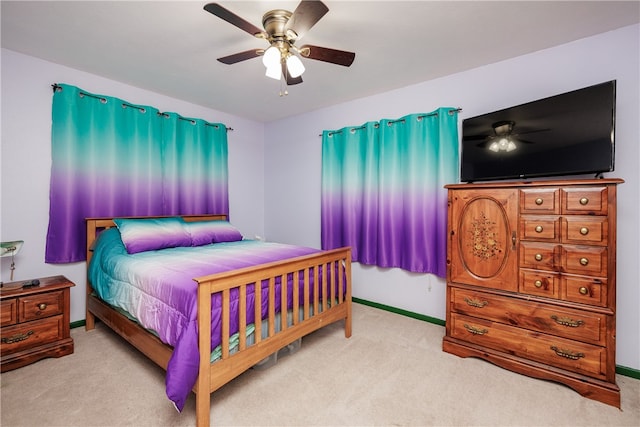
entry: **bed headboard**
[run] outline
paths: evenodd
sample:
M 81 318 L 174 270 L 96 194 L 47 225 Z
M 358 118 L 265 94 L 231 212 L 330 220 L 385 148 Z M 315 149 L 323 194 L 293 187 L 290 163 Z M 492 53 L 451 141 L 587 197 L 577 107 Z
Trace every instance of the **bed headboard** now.
M 87 268 L 91 259 L 93 246 L 98 234 L 105 229 L 106 229 L 116 226 L 112 218 L 103 218 L 86 218 L 87 234 L 86 256 Z M 204 214 L 200 215 L 178 215 L 188 222 L 208 221 L 217 220 L 228 220 L 228 215 L 224 214 Z M 142 216 L 118 217 L 116 218 L 139 219 L 164 218 L 173 216 L 169 215 L 165 215 L 163 216 Z

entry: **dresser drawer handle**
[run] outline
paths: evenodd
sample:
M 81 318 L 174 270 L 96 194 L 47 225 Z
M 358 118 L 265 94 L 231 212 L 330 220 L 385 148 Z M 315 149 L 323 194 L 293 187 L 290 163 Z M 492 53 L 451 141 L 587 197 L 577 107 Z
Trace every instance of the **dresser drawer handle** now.
M 580 264 L 583 266 L 587 266 L 589 262 L 589 260 L 588 259 L 583 257 L 584 258 L 580 258 Z
M 487 301 L 480 300 L 478 299 L 465 297 L 464 300 L 468 305 L 474 307 L 478 308 L 482 308 L 489 304 L 488 303 Z
M 464 324 L 465 329 L 470 333 L 476 335 L 483 335 L 489 332 L 487 329 L 481 329 L 473 326 L 467 325 L 469 324 Z
M 543 231 L 543 227 L 539 225 L 535 227 L 535 230 L 537 233 L 541 233 Z
M 28 339 L 34 332 L 35 331 L 30 330 L 25 333 L 21 333 L 8 337 L 2 338 L 1 341 L 4 344 L 10 344 L 23 341 Z
M 578 352 L 573 352 L 569 350 L 563 349 L 558 349 L 555 345 L 550 347 L 558 356 L 573 360 L 577 360 L 581 358 L 585 357 L 584 353 Z
M 581 295 L 587 295 L 589 294 L 589 290 L 588 288 L 583 286 L 584 287 L 580 287 L 579 290 L 578 290 Z
M 553 316 L 550 316 L 556 323 L 560 325 L 574 328 L 582 326 L 585 322 L 581 320 L 574 320 L 568 317 L 559 317 L 555 315 L 551 315 Z
M 38 305 L 38 309 L 42 311 L 46 309 L 47 308 L 47 304 L 45 303 L 41 303 Z
M 543 282 L 541 280 L 537 280 L 534 282 L 534 286 L 537 288 L 541 288 L 543 286 Z
M 588 204 L 589 203 L 589 199 L 585 197 L 584 197 L 580 199 L 579 202 L 583 206 Z
M 584 227 L 580 228 L 580 234 L 583 235 L 587 235 L 589 233 L 589 229 L 587 227 Z
M 539 206 L 543 204 L 543 200 L 542 198 L 538 198 L 535 200 L 535 204 Z
M 535 254 L 535 260 L 537 261 L 541 261 L 543 258 L 542 254 L 538 253 L 539 254 Z

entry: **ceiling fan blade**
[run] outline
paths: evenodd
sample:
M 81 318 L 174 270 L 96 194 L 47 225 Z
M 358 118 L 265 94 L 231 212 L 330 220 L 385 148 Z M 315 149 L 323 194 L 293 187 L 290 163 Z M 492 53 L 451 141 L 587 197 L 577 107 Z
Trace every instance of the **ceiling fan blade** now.
M 246 32 L 254 36 L 266 38 L 266 33 L 261 29 L 252 24 L 216 3 L 210 3 L 204 6 L 204 10 L 224 20 Z
M 316 46 L 310 45 L 304 45 L 299 50 L 301 55 L 304 57 L 340 65 L 348 67 L 352 64 L 355 58 L 355 53 L 351 52 Z
M 312 1 L 302 0 L 295 10 L 285 26 L 285 30 L 293 30 L 297 35 L 297 39 L 302 38 L 310 28 L 312 28 L 329 10 L 326 5 L 320 1 Z
M 546 132 L 552 130 L 549 128 L 545 128 L 541 129 L 536 129 L 524 131 L 519 131 L 513 134 L 516 135 L 521 135 L 535 133 L 542 132 Z
M 303 82 L 302 77 L 300 76 L 293 78 L 289 73 L 285 63 L 283 61 L 282 66 L 282 74 L 285 78 L 286 82 L 288 86 L 299 84 Z
M 465 135 L 463 138 L 464 141 L 483 140 L 489 139 L 493 136 L 489 135 Z
M 219 58 L 218 57 L 218 61 L 228 65 L 234 64 L 239 62 L 261 56 L 263 49 L 254 49 L 250 50 Z

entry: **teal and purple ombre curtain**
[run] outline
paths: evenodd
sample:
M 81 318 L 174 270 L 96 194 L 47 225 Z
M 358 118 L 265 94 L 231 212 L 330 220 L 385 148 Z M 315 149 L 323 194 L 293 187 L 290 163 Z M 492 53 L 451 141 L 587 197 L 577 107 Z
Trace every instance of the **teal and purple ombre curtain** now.
M 86 256 L 86 217 L 103 217 L 216 213 L 228 213 L 228 196 L 227 141 L 226 128 L 223 124 L 209 123 L 202 120 L 184 118 L 174 113 L 161 113 L 155 108 L 130 104 L 117 98 L 91 94 L 73 86 L 61 84 L 54 86 L 52 113 L 52 166 L 50 188 L 50 212 L 45 257 L 46 263 L 66 263 L 82 261 Z
M 321 237 L 323 250 L 351 245 L 353 261 L 388 268 L 400 268 L 414 272 L 435 274 L 442 277 L 446 276 L 446 242 L 447 194 L 443 186 L 458 181 L 458 140 L 457 109 L 441 108 L 431 113 L 409 115 L 397 120 L 384 120 L 367 123 L 359 127 L 349 127 L 334 131 L 324 131 L 322 144 L 322 224 Z

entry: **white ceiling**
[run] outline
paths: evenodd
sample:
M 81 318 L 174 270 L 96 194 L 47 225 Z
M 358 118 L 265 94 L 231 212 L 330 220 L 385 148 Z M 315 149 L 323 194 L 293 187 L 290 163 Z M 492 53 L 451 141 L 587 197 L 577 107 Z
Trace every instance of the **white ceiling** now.
M 324 0 L 330 11 L 296 44 L 309 44 L 356 52 L 355 62 L 349 68 L 307 59 L 303 84 L 288 87 L 289 96 L 279 97 L 280 83 L 264 76 L 264 67 L 258 58 L 231 65 L 221 64 L 216 58 L 251 49 L 266 47 L 266 42 L 255 38 L 204 10 L 207 1 L 2 1 L 0 6 L 2 47 L 235 115 L 263 122 L 267 122 L 428 80 L 517 56 L 640 22 L 640 1 L 355 1 Z M 294 10 L 298 1 L 219 1 L 222 6 L 260 28 L 264 12 L 274 9 Z

